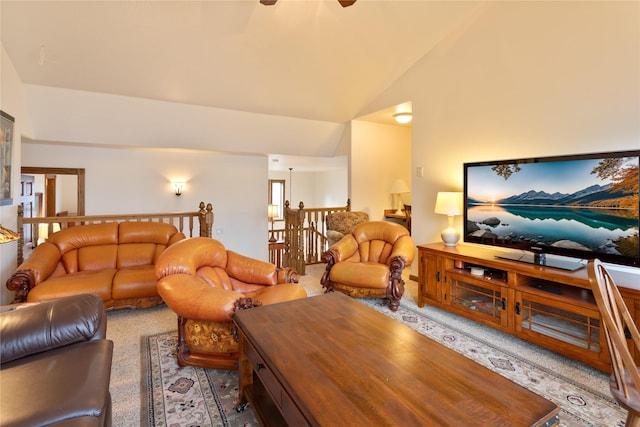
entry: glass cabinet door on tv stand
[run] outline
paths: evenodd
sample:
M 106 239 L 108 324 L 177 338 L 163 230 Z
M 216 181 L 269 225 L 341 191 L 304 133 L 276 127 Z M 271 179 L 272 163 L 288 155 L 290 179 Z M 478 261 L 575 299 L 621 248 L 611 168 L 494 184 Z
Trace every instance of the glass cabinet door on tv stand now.
M 480 268 L 481 275 L 470 274 L 471 268 L 478 269 L 478 267 L 467 267 L 447 271 L 449 299 L 452 310 L 465 313 L 477 320 L 481 319 L 485 322 L 502 329 L 507 327 L 507 289 L 503 281 L 499 279 L 493 279 L 492 273 Z
M 557 284 L 536 285 L 534 281 L 528 290 L 517 291 L 515 295 L 515 320 L 516 335 L 535 342 L 542 343 L 546 347 L 578 359 L 589 358 L 596 358 L 604 363 L 608 363 L 608 355 L 604 349 L 606 343 L 600 325 L 600 315 L 590 290 Z M 551 292 L 559 297 L 549 298 L 547 292 Z M 540 286 L 544 288 L 538 291 Z

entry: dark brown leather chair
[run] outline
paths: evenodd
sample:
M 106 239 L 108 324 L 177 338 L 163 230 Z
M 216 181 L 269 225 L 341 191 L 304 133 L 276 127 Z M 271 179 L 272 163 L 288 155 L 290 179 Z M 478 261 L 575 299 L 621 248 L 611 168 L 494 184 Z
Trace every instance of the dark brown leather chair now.
M 94 294 L 81 294 L 50 301 L 29 305 L 4 307 L 0 317 L 0 417 L 2 426 L 39 426 L 53 424 L 63 426 L 111 426 L 111 397 L 109 392 L 113 347 L 113 343 L 105 339 L 107 319 L 102 299 Z

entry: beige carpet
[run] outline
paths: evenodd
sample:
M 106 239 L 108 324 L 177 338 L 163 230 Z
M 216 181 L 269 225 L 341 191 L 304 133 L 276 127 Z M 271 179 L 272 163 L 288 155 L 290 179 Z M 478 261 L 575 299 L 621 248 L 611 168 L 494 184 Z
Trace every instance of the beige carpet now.
M 113 426 L 135 426 L 140 424 L 141 404 L 141 337 L 177 329 L 175 314 L 164 305 L 156 308 L 141 310 L 122 310 L 109 313 L 108 337 L 115 342 L 111 389 L 113 404 Z M 532 345 L 519 339 L 499 332 L 487 327 L 429 306 L 421 309 L 417 307 L 417 283 L 406 278 L 407 286 L 402 302 L 403 307 L 418 311 L 474 336 L 489 336 L 493 344 L 504 342 L 504 347 L 514 354 L 524 353 L 528 348 L 530 354 Z M 572 361 L 541 348 L 534 346 L 536 349 L 530 357 L 534 363 L 556 372 L 562 371 L 568 382 L 585 382 L 596 390 L 602 399 L 610 401 L 606 375 L 599 371 L 588 368 L 577 362 Z M 306 275 L 301 277 L 300 285 L 304 286 L 310 296 L 323 293 L 318 280 L 324 270 L 324 264 L 309 267 Z M 601 425 L 617 426 L 617 421 L 610 423 L 587 423 L 596 426 Z M 577 401 L 576 406 L 584 403 Z

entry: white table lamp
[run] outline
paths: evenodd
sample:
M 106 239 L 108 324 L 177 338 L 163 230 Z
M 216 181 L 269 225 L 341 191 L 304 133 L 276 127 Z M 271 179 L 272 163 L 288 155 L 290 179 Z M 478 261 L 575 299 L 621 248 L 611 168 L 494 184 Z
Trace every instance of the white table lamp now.
M 460 238 L 460 234 L 453 226 L 453 217 L 462 214 L 462 206 L 463 196 L 461 192 L 438 192 L 434 212 L 438 214 L 443 214 L 448 216 L 448 227 L 441 232 L 441 237 L 446 246 L 451 247 L 455 247 Z
M 407 193 L 412 192 L 410 188 L 403 179 L 396 179 L 393 183 L 390 192 L 393 196 L 394 194 L 397 198 L 397 211 L 394 213 L 397 215 L 404 215 L 403 210 L 402 212 L 403 206 L 401 195 L 403 193 Z

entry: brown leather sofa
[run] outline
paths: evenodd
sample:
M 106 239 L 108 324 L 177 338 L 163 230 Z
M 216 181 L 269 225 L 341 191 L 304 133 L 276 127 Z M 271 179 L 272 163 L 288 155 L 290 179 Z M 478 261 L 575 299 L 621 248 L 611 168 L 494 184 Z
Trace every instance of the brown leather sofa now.
M 322 256 L 322 260 L 328 264 L 321 280 L 321 285 L 325 288 L 325 292 L 339 291 L 352 297 L 361 298 L 386 298 L 390 309 L 396 312 L 404 292 L 404 281 L 402 277 L 403 270 L 413 262 L 415 251 L 415 244 L 407 229 L 401 225 L 385 221 L 372 221 L 356 225 L 352 232 L 330 247 Z
M 162 300 L 157 292 L 154 265 L 161 253 L 168 247 L 186 237 L 172 224 L 156 222 L 114 222 L 73 227 L 51 234 L 45 242 L 37 246 L 31 255 L 18 268 L 16 272 L 7 282 L 7 289 L 16 291 L 15 302 L 39 302 L 84 293 L 93 293 L 101 297 L 107 310 L 120 308 L 149 307 L 160 304 Z
M 70 427 L 111 426 L 111 397 L 109 391 L 113 349 L 113 343 L 105 339 L 107 320 L 103 302 L 97 295 L 84 294 L 32 305 L 4 308 L 0 316 L 0 422 L 3 427 L 52 425 Z
M 218 369 L 238 370 L 238 343 L 233 317 L 236 310 L 277 303 L 307 297 L 305 289 L 297 284 L 298 273 L 292 268 L 278 268 L 273 264 L 247 257 L 226 249 L 219 241 L 204 237 L 185 239 L 173 245 L 162 253 L 156 264 L 156 272 L 158 279 L 158 291 L 166 303 L 178 315 L 178 326 L 177 361 L 180 366 L 189 365 Z

